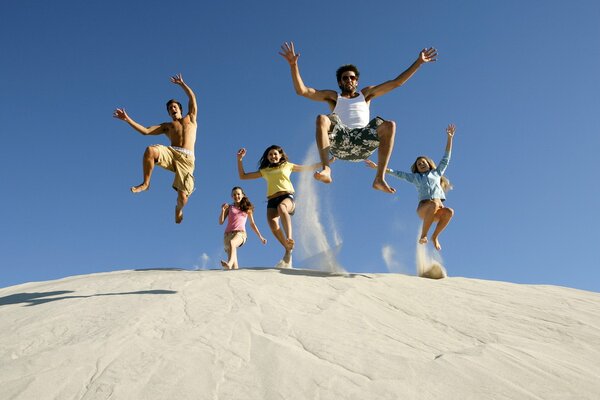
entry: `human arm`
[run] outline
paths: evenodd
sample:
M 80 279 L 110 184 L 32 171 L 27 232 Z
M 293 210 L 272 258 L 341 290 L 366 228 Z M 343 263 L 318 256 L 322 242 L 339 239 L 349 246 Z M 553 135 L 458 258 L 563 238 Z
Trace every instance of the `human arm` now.
M 220 215 L 219 220 L 219 224 L 222 225 L 227 217 L 228 216 L 229 208 L 229 204 L 225 203 L 222 206 Z
M 398 178 L 405 180 L 411 183 L 415 182 L 414 181 L 414 174 L 409 173 L 402 171 L 397 171 L 390 168 L 387 168 L 385 172 L 386 173 Z M 377 169 L 377 164 L 372 161 L 368 159 L 364 161 L 366 165 L 367 166 L 373 169 Z
M 419 56 L 411 66 L 395 78 L 395 79 L 387 81 L 381 84 L 364 88 L 362 92 L 367 102 L 375 98 L 387 93 L 392 90 L 399 87 L 409 80 L 420 67 L 422 65 L 426 63 L 437 61 L 437 50 L 434 48 L 426 48 L 420 52 Z
M 453 137 L 457 127 L 453 124 L 449 124 L 446 129 L 447 141 L 444 155 L 437 168 L 440 174 L 443 175 L 449 163 L 451 157 L 451 153 L 453 144 Z
M 113 112 L 113 117 L 122 120 L 126 122 L 134 129 L 140 133 L 144 135 L 157 135 L 162 134 L 166 132 L 166 124 L 162 124 L 148 127 L 143 126 L 132 119 L 123 108 L 118 108 Z
M 293 83 L 296 94 L 315 101 L 324 101 L 334 105 L 337 100 L 337 93 L 332 90 L 318 90 L 305 85 L 300 74 L 298 63 L 298 59 L 300 54 L 295 52 L 294 43 L 292 42 L 285 42 L 281 47 L 282 51 L 278 53 L 289 63 Z
M 261 178 L 262 176 L 259 171 L 252 172 L 248 173 L 245 172 L 243 164 L 243 158 L 246 154 L 246 150 L 247 149 L 243 148 L 237 151 L 237 165 L 239 178 L 243 180 L 256 179 Z
M 183 81 L 182 74 L 178 74 L 170 78 L 171 82 L 180 86 L 184 91 L 188 97 L 189 102 L 188 103 L 188 114 L 193 123 L 196 123 L 197 111 L 197 104 L 196 97 L 192 89 Z
M 292 171 L 292 172 L 296 172 L 313 171 L 319 169 L 323 167 L 323 164 L 320 162 L 314 164 L 304 165 L 293 164 Z M 329 159 L 329 163 L 333 163 L 336 159 L 334 156 Z
M 265 244 L 266 244 L 267 240 L 262 236 L 255 223 L 252 212 L 248 212 L 248 218 L 250 221 L 250 225 L 253 230 L 259 238 L 262 243 Z

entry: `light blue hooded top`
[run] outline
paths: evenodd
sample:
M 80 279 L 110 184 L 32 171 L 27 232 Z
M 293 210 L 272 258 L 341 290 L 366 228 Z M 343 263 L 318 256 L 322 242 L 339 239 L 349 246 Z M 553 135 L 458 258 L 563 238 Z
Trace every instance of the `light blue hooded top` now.
M 441 186 L 441 178 L 450 162 L 451 152 L 446 152 L 436 168 L 422 174 L 420 173 L 412 173 L 390 169 L 388 173 L 396 177 L 407 181 L 415 185 L 418 192 L 419 201 L 425 200 L 438 199 L 445 200 L 445 194 Z

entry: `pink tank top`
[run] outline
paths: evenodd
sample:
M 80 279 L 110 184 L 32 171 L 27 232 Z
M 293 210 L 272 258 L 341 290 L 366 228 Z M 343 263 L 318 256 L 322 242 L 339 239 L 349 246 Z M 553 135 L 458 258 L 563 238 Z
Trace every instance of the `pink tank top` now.
M 225 232 L 226 233 L 234 231 L 245 231 L 245 226 L 248 214 L 244 212 L 234 205 L 230 205 L 228 215 L 228 222 L 226 227 Z

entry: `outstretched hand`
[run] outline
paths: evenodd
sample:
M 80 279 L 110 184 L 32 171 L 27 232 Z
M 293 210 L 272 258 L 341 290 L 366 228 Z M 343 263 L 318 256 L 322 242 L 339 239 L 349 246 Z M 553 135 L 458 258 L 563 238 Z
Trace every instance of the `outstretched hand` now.
M 291 65 L 293 65 L 297 64 L 298 59 L 300 55 L 295 53 L 294 44 L 293 42 L 285 42 L 281 47 L 282 51 L 278 53 L 287 60 L 287 62 Z
M 437 51 L 435 48 L 431 47 L 430 48 L 426 48 L 421 51 L 419 56 L 419 60 L 423 63 L 433 62 L 437 61 Z
M 246 154 L 246 149 L 244 148 L 240 148 L 237 153 L 237 157 L 238 161 L 242 161 L 243 158 Z
M 448 137 L 452 138 L 453 137 L 455 133 L 456 127 L 454 124 L 449 124 L 447 128 L 446 127 L 446 132 L 448 136 Z
M 113 116 L 113 117 L 121 120 L 126 121 L 129 117 L 125 110 L 126 109 L 120 109 L 118 108 L 114 111 Z
M 229 204 L 225 203 L 222 205 L 222 210 L 223 212 L 227 210 L 229 208 Z
M 173 83 L 179 85 L 183 85 L 184 83 L 181 72 L 180 73 L 176 75 L 171 77 L 170 80 Z
M 377 169 L 377 164 L 372 161 L 368 159 L 364 160 L 364 162 L 366 165 L 367 166 L 374 169 Z

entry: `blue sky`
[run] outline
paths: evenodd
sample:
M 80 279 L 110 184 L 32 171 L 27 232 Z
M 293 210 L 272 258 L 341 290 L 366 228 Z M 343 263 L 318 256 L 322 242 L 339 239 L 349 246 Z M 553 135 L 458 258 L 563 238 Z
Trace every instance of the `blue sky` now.
M 455 186 L 446 203 L 457 212 L 441 238 L 443 259 L 450 275 L 524 283 L 549 284 L 600 291 L 600 264 L 597 257 L 599 188 L 595 174 L 600 137 L 600 24 L 600 3 L 593 1 L 440 1 L 404 2 L 393 1 L 199 2 L 36 2 L 2 2 L 0 108 L 4 143 L 0 211 L 0 287 L 79 274 L 134 268 L 216 268 L 224 253 L 218 215 L 233 186 L 241 184 L 257 207 L 256 221 L 269 243 L 263 247 L 251 231 L 248 243 L 239 251 L 242 266 L 273 266 L 283 253 L 268 229 L 264 215 L 264 181 L 238 181 L 234 155 L 239 147 L 247 147 L 246 167 L 252 169 L 265 148 L 274 143 L 283 146 L 293 162 L 302 163 L 314 140 L 314 116 L 328 111 L 325 103 L 312 102 L 294 94 L 287 64 L 277 53 L 282 42 L 293 40 L 300 54 L 300 69 L 306 84 L 319 89 L 336 89 L 335 70 L 340 64 L 355 63 L 361 70 L 361 86 L 376 84 L 395 77 L 413 62 L 421 48 L 433 46 L 439 50 L 439 62 L 423 66 L 406 85 L 372 102 L 371 113 L 397 122 L 398 130 L 390 167 L 406 170 L 420 153 L 440 160 L 445 142 L 444 126 L 453 121 L 457 126 L 453 156 L 447 174 Z M 374 173 L 358 163 L 334 163 L 334 184 L 318 186 L 318 195 L 329 212 L 322 222 L 329 230 L 332 220 L 342 241 L 338 261 L 351 272 L 388 272 L 381 249 L 391 249 L 396 263 L 407 271 L 414 271 L 415 239 L 418 227 L 416 190 L 409 184 L 389 177 L 398 194 L 388 195 L 369 189 Z M 180 72 L 197 94 L 199 105 L 196 174 L 197 190 L 190 199 L 182 226 L 172 223 L 175 199 L 170 172 L 156 169 L 150 192 L 133 196 L 128 187 L 141 182 L 141 158 L 146 145 L 166 142 L 165 137 L 144 137 L 111 116 L 115 107 L 123 107 L 144 126 L 168 121 L 165 100 L 186 97 L 168 78 Z

